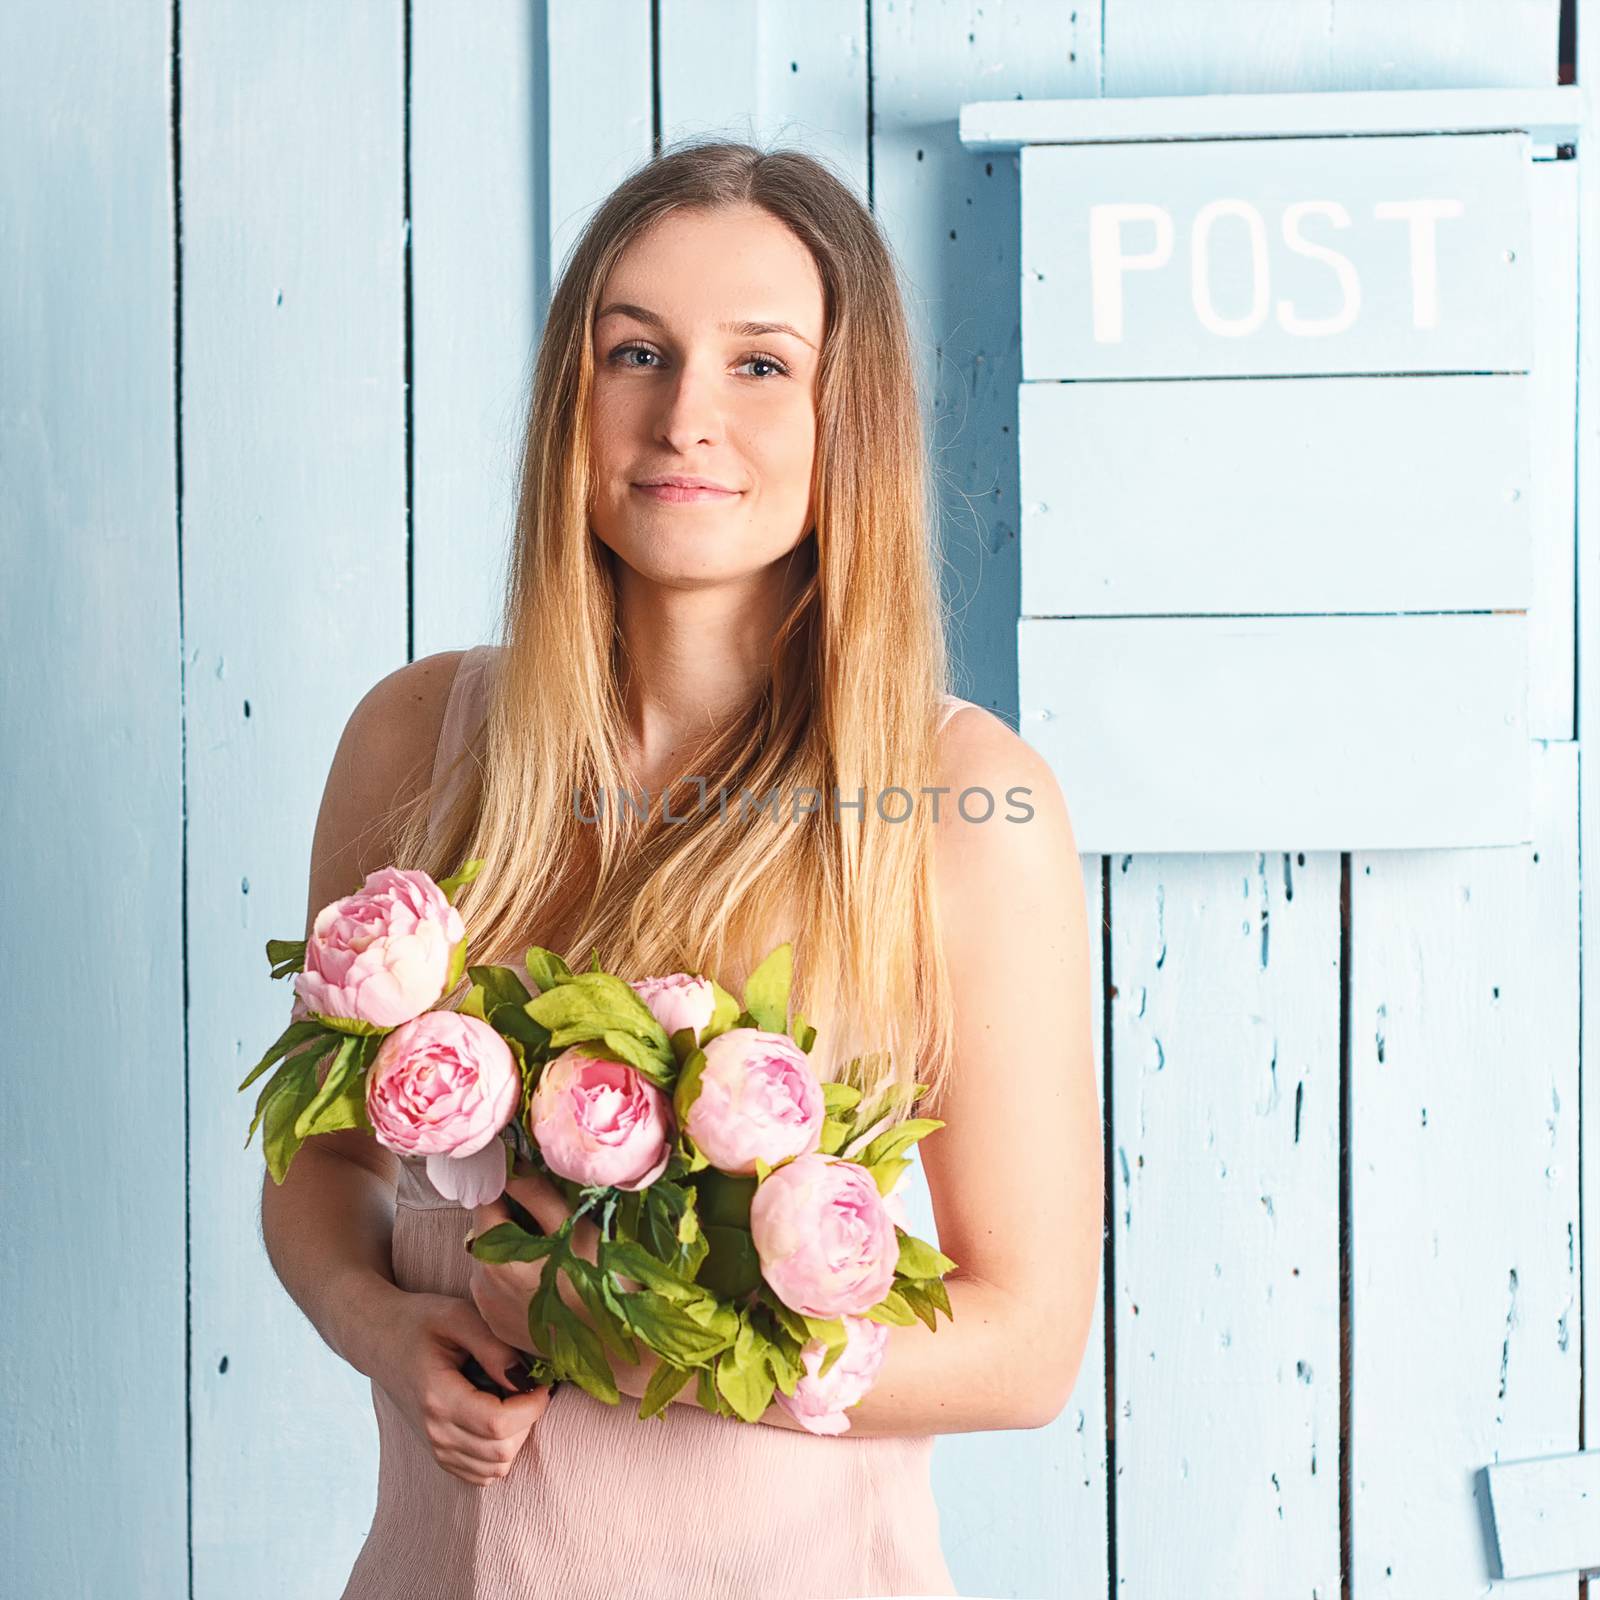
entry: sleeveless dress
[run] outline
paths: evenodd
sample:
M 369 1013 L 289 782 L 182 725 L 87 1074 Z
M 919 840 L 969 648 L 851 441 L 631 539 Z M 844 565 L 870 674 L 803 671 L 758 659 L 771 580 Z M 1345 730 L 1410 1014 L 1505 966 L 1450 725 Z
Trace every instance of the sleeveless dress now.
M 386 1393 L 372 1382 L 381 1456 L 375 1515 L 340 1600 L 856 1600 L 860 1597 L 957 1595 L 940 1547 L 938 1514 L 929 1479 L 933 1436 L 826 1436 L 730 1419 L 675 1401 L 658 1418 L 641 1420 L 630 1396 L 611 1407 L 569 1381 L 558 1384 L 506 1477 L 480 1489 L 444 1471 Z M 468 1297 L 470 1213 L 434 1191 L 421 1159 L 401 1157 L 392 1240 L 394 1279 L 403 1290 Z M 434 762 L 441 774 L 478 725 L 495 645 L 465 651 L 452 685 Z M 945 718 L 967 702 L 946 695 Z M 436 827 L 448 797 L 441 797 L 429 822 Z

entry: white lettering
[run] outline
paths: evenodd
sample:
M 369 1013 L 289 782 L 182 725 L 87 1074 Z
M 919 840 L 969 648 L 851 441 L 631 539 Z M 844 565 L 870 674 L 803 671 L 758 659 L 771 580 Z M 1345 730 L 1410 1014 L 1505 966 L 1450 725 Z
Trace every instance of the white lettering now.
M 1324 336 L 1345 331 L 1355 322 L 1361 306 L 1360 280 L 1353 264 L 1346 256 L 1328 247 L 1306 240 L 1298 229 L 1301 218 L 1307 215 L 1323 215 L 1339 228 L 1350 227 L 1351 217 L 1342 205 L 1332 200 L 1307 200 L 1293 203 L 1286 207 L 1282 220 L 1282 232 L 1286 244 L 1294 252 L 1325 263 L 1333 269 L 1342 290 L 1343 304 L 1335 315 L 1322 318 L 1300 318 L 1290 300 L 1281 298 L 1277 304 L 1277 318 L 1284 330 L 1292 335 L 1310 337 Z
M 1258 209 L 1247 200 L 1235 198 L 1216 199 L 1201 207 L 1194 220 L 1191 235 L 1191 290 L 1195 313 L 1209 332 L 1228 337 L 1244 336 L 1259 329 L 1268 315 L 1270 290 L 1266 226 Z M 1211 297 L 1209 235 L 1215 219 L 1225 216 L 1239 217 L 1248 225 L 1251 253 L 1252 295 L 1250 312 L 1239 318 L 1223 318 L 1217 313 Z
M 1173 226 L 1170 214 L 1164 207 L 1147 203 L 1106 203 L 1091 205 L 1089 226 L 1094 339 L 1098 343 L 1121 342 L 1124 330 L 1123 274 L 1131 270 L 1150 270 L 1161 267 L 1170 259 L 1173 245 Z M 1155 240 L 1151 249 L 1142 254 L 1124 254 L 1121 235 L 1124 222 L 1147 221 L 1154 225 Z
M 1441 219 L 1462 216 L 1464 205 L 1457 199 L 1415 199 L 1411 200 L 1379 202 L 1374 206 L 1374 216 L 1380 220 L 1403 220 L 1408 221 L 1413 299 L 1413 325 L 1418 328 L 1432 328 L 1438 325 L 1438 278 L 1435 222 Z

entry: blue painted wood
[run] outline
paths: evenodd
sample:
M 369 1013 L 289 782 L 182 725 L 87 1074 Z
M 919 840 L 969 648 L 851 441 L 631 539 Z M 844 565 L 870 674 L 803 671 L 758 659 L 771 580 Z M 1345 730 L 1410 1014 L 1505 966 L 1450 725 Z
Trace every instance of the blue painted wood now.
M 965 148 L 984 151 L 1013 150 L 1032 144 L 1075 144 L 1364 135 L 1462 134 L 1521 130 L 1541 146 L 1574 141 L 1582 118 L 1582 95 L 1575 86 L 1538 89 L 1460 89 L 1437 87 L 1400 91 L 1361 87 L 1338 93 L 1184 93 L 1100 99 L 1009 99 L 974 101 L 961 107 L 958 133 Z
M 412 655 L 420 657 L 494 638 L 499 621 L 500 581 L 510 537 L 532 359 L 543 308 L 540 285 L 549 252 L 548 218 L 541 201 L 549 192 L 541 64 L 545 55 L 544 8 L 497 0 L 464 8 L 447 0 L 411 0 L 410 122 L 413 544 Z
M 1526 718 L 1526 617 L 1513 613 L 1382 616 L 1024 619 L 1017 624 L 1023 731 L 1049 761 L 1071 806 L 1080 849 L 1106 852 L 1445 848 L 1525 842 L 1530 836 Z
M 6 1003 L 0 1153 L 5 1226 L 0 1227 L 0 1408 L 6 1419 L 0 1462 L 0 1590 L 10 1596 L 182 1596 L 186 1591 L 184 1084 L 211 1066 L 184 1046 L 182 744 L 177 562 L 168 15 L 165 7 L 104 8 L 86 0 L 0 8 L 0 250 L 6 262 L 0 341 L 0 609 L 7 663 L 0 675 L 0 822 L 9 912 L 0 927 Z
M 378 1440 L 368 1382 L 329 1350 L 277 1280 L 259 1239 L 260 1138 L 243 1151 L 250 1099 L 235 1088 L 288 1014 L 289 990 L 268 980 L 264 942 L 303 930 L 312 828 L 335 743 L 358 698 L 406 657 L 404 94 L 402 14 L 395 6 L 264 8 L 238 2 L 185 9 L 182 30 L 184 589 L 189 824 L 188 895 L 191 1088 L 194 1595 L 242 1600 L 340 1592 L 373 1510 Z
M 1503 609 L 1526 609 L 1530 593 L 1529 377 L 1477 376 L 1022 384 L 1019 405 L 1023 505 L 1023 616 L 1050 616 Z
M 1094 95 L 1099 79 L 1099 9 L 1094 5 L 926 6 L 878 0 L 871 6 L 872 198 L 902 270 L 917 347 L 922 353 L 931 464 L 938 496 L 952 649 L 961 693 L 1013 719 L 1017 703 L 1015 640 L 1019 580 L 1016 403 L 1018 351 L 1019 197 L 1015 157 L 969 153 L 955 137 L 961 104 L 975 97 Z M 965 1594 L 1068 1600 L 1109 1592 L 1105 1325 L 1097 1314 L 1074 1391 L 1060 1417 L 1037 1431 L 942 1436 L 932 1457 L 942 1536 L 957 1586 Z M 1092 926 L 1098 927 L 1103 863 L 1084 862 Z
M 1531 361 L 1531 288 L 1528 265 L 1527 136 L 1513 133 L 1467 137 L 1299 139 L 1027 148 L 1022 152 L 1023 364 L 1025 378 L 1526 371 Z
M 1220 4 L 1181 0 L 1105 0 L 1106 96 L 1245 92 L 1264 89 L 1334 90 L 1431 88 L 1443 84 L 1480 88 L 1554 83 L 1558 56 L 1559 0 L 1285 0 L 1226 0 Z

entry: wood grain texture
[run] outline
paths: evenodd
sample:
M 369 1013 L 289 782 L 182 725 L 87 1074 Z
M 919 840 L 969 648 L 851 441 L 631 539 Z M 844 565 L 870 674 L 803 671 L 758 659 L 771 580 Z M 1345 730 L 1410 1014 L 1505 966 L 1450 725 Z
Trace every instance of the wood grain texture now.
M 504 563 L 508 555 L 533 356 L 548 283 L 549 228 L 545 90 L 540 69 L 547 45 L 542 8 L 499 0 L 462 7 L 445 0 L 411 0 L 412 49 L 410 90 L 412 537 L 412 653 L 419 657 L 497 638 Z
M 1014 638 L 1019 599 L 1016 386 L 1019 379 L 1019 192 L 1015 158 L 973 155 L 958 142 L 959 107 L 974 98 L 1096 93 L 1099 69 L 1099 8 L 1085 5 L 888 4 L 875 0 L 871 8 L 871 199 L 901 268 L 923 373 L 957 691 L 1013 721 L 1018 698 Z M 1064 1600 L 1107 1592 L 1109 1575 L 1105 1320 L 1097 1311 L 1073 1394 L 1058 1419 L 1042 1430 L 940 1437 L 932 1468 L 948 1564 L 962 1593 Z M 1084 862 L 1091 930 L 1100 928 L 1100 866 Z
M 1495 1461 L 1572 1450 L 1579 1444 L 1577 750 L 1572 744 L 1534 742 L 1534 840 L 1507 850 L 1352 854 L 1350 1011 L 1353 1384 L 1351 1427 L 1353 1548 L 1352 1591 L 1416 1597 L 1483 1592 L 1489 1570 L 1478 1472 Z M 1571 1575 L 1517 1586 L 1536 1600 L 1573 1594 Z
M 1560 0 L 1453 0 L 1448 4 L 1396 4 L 1375 0 L 1106 0 L 1106 96 L 1306 90 L 1424 89 L 1442 85 L 1463 88 L 1555 83 Z
M 1112 1223 L 1116 1265 L 1116 1399 L 1118 1579 L 1128 1595 L 1337 1595 L 1339 1587 L 1339 947 L 1337 855 L 1276 853 L 1112 857 L 1114 981 Z
M 1529 838 L 1525 689 L 1526 621 L 1520 613 L 1397 616 L 1023 619 L 1017 629 L 1025 731 L 1047 758 L 1072 806 L 1080 848 L 1122 852 L 1263 849 L 1421 849 L 1516 842 Z
M 1526 609 L 1530 590 L 1530 379 L 1521 375 L 1439 377 L 1024 383 L 1019 396 L 1022 527 L 1022 613 L 1025 617 Z M 1540 571 L 1555 567 L 1554 548 Z
M 268 982 L 265 940 L 303 932 L 311 837 L 325 777 L 343 724 L 363 693 L 406 659 L 403 118 L 403 18 L 396 7 L 264 9 L 237 2 L 187 10 L 182 31 L 184 601 L 189 840 L 190 1135 L 194 1594 L 254 1600 L 283 1593 L 287 1569 L 296 1593 L 338 1594 L 374 1507 L 378 1443 L 368 1381 L 331 1353 L 277 1280 L 259 1238 L 260 1142 L 241 1150 L 253 1099 L 235 1088 L 289 1015 L 290 986 Z
M 1484 1470 L 1492 1509 L 1497 1561 L 1491 1575 L 1511 1579 L 1600 1568 L 1600 1450 L 1588 1450 L 1491 1465 Z
M 0 1151 L 5 1217 L 0 1233 L 0 1407 L 6 1418 L 0 1464 L 0 1589 L 13 1596 L 183 1596 L 186 1576 L 184 1035 L 182 713 L 178 650 L 172 195 L 165 7 L 114 8 L 71 0 L 51 7 L 0 6 L 0 243 L 7 279 L 0 320 L 0 613 L 7 657 L 0 678 L 1 805 L 9 908 L 0 936 L 7 999 Z M 195 1051 L 195 1078 L 211 1068 Z
M 1575 737 L 1575 600 L 1576 384 L 1578 295 L 1577 204 L 1579 163 L 1571 160 L 1533 161 L 1528 171 L 1534 296 L 1533 363 L 1529 378 L 1530 516 L 1531 602 L 1529 652 L 1529 736 L 1563 741 Z

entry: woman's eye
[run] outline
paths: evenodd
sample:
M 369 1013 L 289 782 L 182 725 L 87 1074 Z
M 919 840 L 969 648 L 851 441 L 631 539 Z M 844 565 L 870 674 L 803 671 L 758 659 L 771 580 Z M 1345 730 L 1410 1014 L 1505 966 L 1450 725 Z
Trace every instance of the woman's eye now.
M 649 370 L 648 366 L 637 362 L 628 362 L 624 358 L 635 354 L 655 357 L 656 352 L 639 344 L 629 344 L 617 348 L 611 353 L 610 360 L 618 365 L 633 365 L 639 370 Z M 742 366 L 760 365 L 772 368 L 779 375 L 788 375 L 788 368 L 783 362 L 765 353 L 755 352 L 745 356 Z

